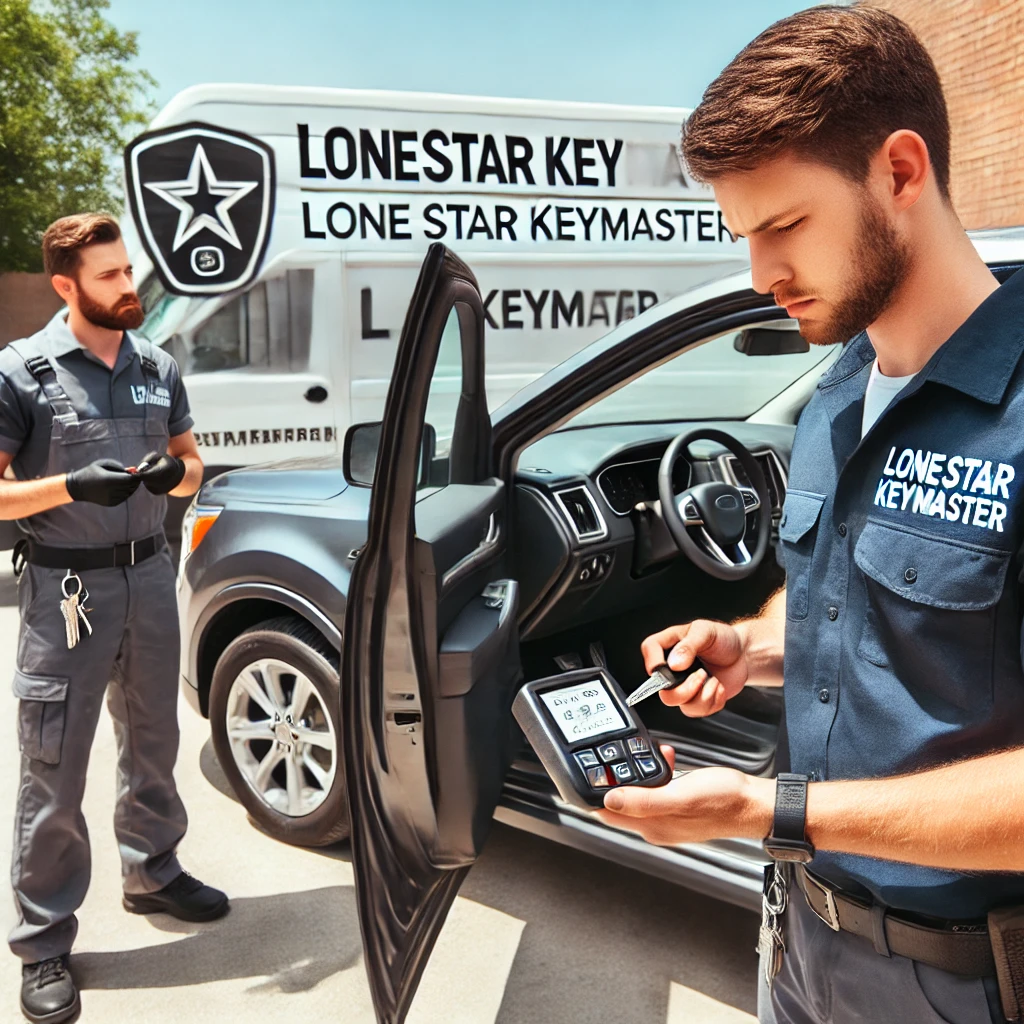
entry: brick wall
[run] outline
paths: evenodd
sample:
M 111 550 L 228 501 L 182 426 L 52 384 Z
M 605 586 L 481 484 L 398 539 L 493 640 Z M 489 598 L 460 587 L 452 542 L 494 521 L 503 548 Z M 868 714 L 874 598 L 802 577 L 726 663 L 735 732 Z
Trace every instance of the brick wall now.
M 46 274 L 12 273 L 0 274 L 0 347 L 13 340 L 27 336 L 41 329 L 62 305 Z
M 873 5 L 887 9 L 907 21 L 931 53 L 942 80 L 950 114 L 952 133 L 952 166 L 951 181 L 954 204 L 966 228 L 1024 225 L 1024 2 L 1020 0 L 873 0 Z

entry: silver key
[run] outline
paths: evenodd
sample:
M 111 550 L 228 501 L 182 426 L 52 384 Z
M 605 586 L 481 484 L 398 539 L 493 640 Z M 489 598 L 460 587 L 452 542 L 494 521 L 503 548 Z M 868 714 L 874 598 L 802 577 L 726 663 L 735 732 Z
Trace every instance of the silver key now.
M 73 649 L 80 641 L 78 597 L 77 593 L 60 601 L 60 609 L 65 621 L 66 629 L 66 639 L 68 649 Z
M 81 639 L 80 622 L 84 622 L 90 636 L 92 628 L 81 606 L 81 599 L 89 597 L 79 576 L 68 571 L 62 581 L 61 587 L 64 598 L 60 603 L 60 609 L 65 621 L 67 646 L 69 650 L 77 646 Z M 73 592 L 68 591 L 74 586 Z
M 632 706 L 652 695 L 662 690 L 672 688 L 678 685 L 681 681 L 665 663 L 657 667 L 646 682 L 642 684 L 627 697 L 626 702 L 628 706 Z
M 774 978 L 781 970 L 783 964 L 785 949 L 781 932 L 778 927 L 766 927 L 763 923 L 759 932 L 759 938 L 757 950 L 764 968 L 765 979 L 770 991 Z
M 770 990 L 775 977 L 782 968 L 785 951 L 784 940 L 780 922 L 786 910 L 788 901 L 788 893 L 786 881 L 777 862 L 770 866 L 770 875 L 766 882 L 765 889 L 762 899 L 762 921 L 759 931 L 757 950 L 762 959 L 766 982 Z

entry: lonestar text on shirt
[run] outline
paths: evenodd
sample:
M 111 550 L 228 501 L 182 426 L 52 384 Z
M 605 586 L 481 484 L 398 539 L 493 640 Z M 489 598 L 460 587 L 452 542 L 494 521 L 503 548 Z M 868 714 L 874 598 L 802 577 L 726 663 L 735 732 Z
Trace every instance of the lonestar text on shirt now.
M 874 506 L 946 519 L 1001 532 L 1008 511 L 1009 487 L 1015 476 L 1014 467 L 1008 464 L 959 455 L 951 455 L 907 448 L 898 454 L 895 445 L 890 452 L 874 498 Z

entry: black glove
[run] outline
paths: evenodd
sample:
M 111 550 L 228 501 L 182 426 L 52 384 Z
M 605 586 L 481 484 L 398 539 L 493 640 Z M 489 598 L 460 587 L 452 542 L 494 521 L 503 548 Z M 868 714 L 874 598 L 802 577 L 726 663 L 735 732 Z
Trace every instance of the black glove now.
M 146 468 L 139 471 L 136 475 L 153 495 L 164 495 L 168 493 L 180 484 L 186 473 L 186 466 L 183 460 L 168 454 L 160 455 L 156 450 L 145 455 L 140 465 L 145 464 Z
M 137 489 L 141 481 L 115 459 L 101 459 L 83 467 L 69 472 L 66 476 L 66 485 L 69 495 L 76 501 L 85 501 L 103 506 L 112 507 L 125 502 Z

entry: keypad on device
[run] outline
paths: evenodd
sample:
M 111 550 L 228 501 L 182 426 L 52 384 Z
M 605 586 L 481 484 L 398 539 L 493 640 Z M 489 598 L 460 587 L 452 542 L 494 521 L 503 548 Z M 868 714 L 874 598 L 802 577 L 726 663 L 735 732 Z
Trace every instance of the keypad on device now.
M 636 735 L 623 741 L 610 741 L 593 748 L 574 752 L 577 761 L 583 769 L 592 788 L 597 789 L 634 782 L 658 776 L 662 770 L 662 766 L 645 739 Z

